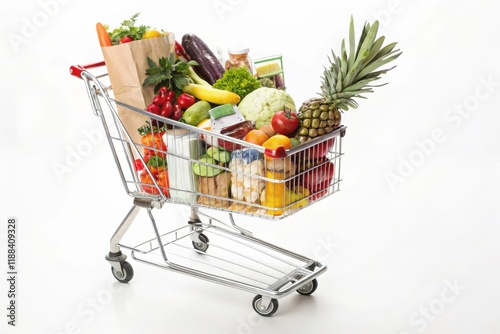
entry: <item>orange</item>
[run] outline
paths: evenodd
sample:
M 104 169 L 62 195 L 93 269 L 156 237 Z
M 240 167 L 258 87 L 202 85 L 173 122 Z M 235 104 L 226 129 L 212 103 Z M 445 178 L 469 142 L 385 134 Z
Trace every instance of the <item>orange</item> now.
M 256 129 L 252 129 L 254 130 L 249 131 L 245 137 L 244 138 L 245 141 L 251 143 L 258 145 L 261 145 L 268 140 L 268 136 L 264 131 Z

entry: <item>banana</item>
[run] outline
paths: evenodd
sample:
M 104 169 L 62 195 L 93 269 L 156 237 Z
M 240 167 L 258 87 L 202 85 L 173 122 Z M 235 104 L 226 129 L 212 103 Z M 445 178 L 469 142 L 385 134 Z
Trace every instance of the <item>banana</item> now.
M 228 104 L 235 105 L 240 102 L 240 96 L 232 92 L 224 90 L 214 88 L 210 86 L 203 85 L 197 84 L 189 84 L 183 87 L 184 92 L 191 95 L 200 100 L 204 100 L 214 104 L 222 105 L 223 104 Z

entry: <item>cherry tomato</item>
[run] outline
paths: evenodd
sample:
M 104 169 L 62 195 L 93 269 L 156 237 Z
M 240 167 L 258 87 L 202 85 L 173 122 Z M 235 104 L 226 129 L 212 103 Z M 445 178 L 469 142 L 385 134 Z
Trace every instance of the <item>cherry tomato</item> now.
M 191 95 L 186 93 L 183 93 L 178 96 L 177 101 L 176 103 L 184 110 L 188 109 L 189 107 L 193 105 L 196 101 L 195 97 Z
M 152 102 L 149 106 L 148 104 L 147 111 L 148 111 L 156 115 L 160 115 L 160 107 L 157 105 L 153 103 Z
M 273 128 L 278 134 L 289 135 L 293 133 L 298 127 L 300 123 L 296 113 L 288 109 L 287 109 L 276 112 L 273 116 L 271 123 Z
M 162 105 L 160 112 L 160 116 L 167 118 L 170 118 L 172 115 L 174 110 L 172 105 L 171 102 L 167 101 Z
M 173 107 L 173 114 L 171 118 L 176 121 L 180 119 L 182 116 L 183 115 L 183 111 L 181 107 L 177 104 L 176 103 Z
M 172 102 L 173 102 L 176 96 L 175 92 L 171 90 L 166 91 L 167 101 Z
M 161 106 L 167 101 L 167 97 L 164 92 L 160 92 L 156 95 L 155 95 L 152 102 L 157 105 L 160 106 Z
M 134 41 L 134 39 L 130 36 L 125 36 L 120 39 L 120 43 L 122 44 Z

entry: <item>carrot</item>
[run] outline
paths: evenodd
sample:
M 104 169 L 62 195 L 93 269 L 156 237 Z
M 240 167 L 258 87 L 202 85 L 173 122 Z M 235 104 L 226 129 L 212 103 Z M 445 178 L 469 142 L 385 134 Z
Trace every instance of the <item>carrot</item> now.
M 109 35 L 106 29 L 101 23 L 97 23 L 96 26 L 96 28 L 100 45 L 102 47 L 112 46 L 113 44 Z

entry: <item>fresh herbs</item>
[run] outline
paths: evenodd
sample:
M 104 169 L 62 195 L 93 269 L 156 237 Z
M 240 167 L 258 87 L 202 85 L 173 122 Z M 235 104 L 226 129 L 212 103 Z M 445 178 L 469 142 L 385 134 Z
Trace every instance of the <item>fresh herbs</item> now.
M 146 31 L 148 31 L 151 27 L 144 25 L 136 26 L 136 21 L 140 13 L 136 13 L 129 19 L 122 22 L 120 27 L 116 28 L 109 32 L 109 26 L 105 26 L 109 33 L 111 39 L 114 45 L 120 44 L 122 38 L 129 37 L 133 40 L 140 40 Z
M 188 68 L 193 65 L 198 65 L 197 61 L 190 61 L 186 62 L 178 59 L 173 52 L 169 57 L 161 57 L 157 65 L 149 56 L 147 59 L 150 68 L 145 71 L 147 76 L 143 83 L 143 86 L 151 85 L 155 85 L 154 88 L 155 93 L 157 93 L 161 87 L 165 87 L 176 92 L 176 95 L 182 93 L 182 88 L 193 81 L 188 77 Z

